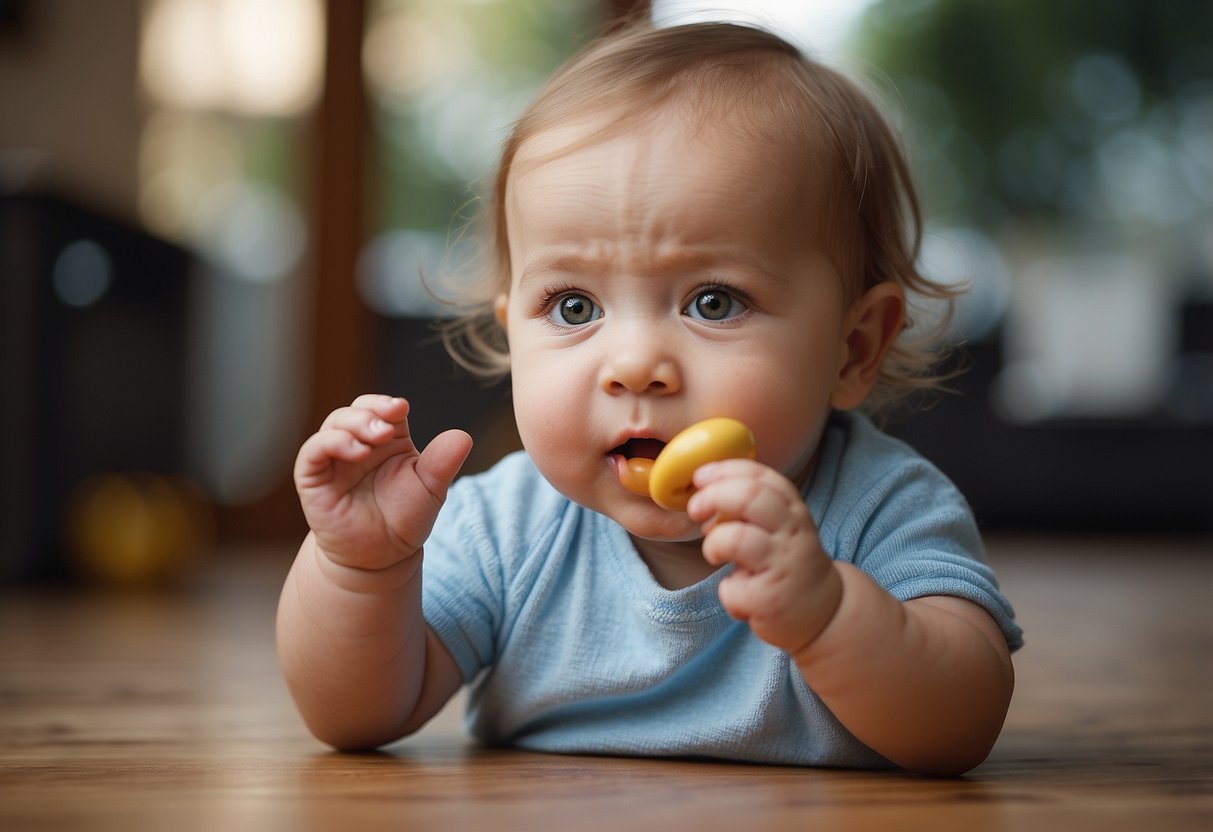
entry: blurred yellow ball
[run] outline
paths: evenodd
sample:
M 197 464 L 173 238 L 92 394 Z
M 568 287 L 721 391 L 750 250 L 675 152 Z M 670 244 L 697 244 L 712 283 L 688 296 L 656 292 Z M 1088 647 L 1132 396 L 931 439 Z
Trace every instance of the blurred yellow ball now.
M 128 587 L 165 585 L 181 579 L 210 539 L 211 521 L 209 505 L 196 488 L 180 478 L 140 472 L 96 475 L 80 483 L 69 498 L 65 522 L 67 539 L 75 566 L 82 576 L 105 584 Z

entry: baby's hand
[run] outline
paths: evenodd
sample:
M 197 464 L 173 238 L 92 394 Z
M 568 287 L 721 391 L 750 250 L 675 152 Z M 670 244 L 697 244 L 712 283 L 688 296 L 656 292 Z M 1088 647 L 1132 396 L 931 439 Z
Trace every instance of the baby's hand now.
M 751 460 L 735 459 L 706 465 L 697 470 L 693 479 L 697 490 L 686 508 L 691 519 L 704 524 L 703 557 L 713 565 L 734 564 L 734 572 L 722 582 L 719 591 L 722 604 L 733 617 L 747 622 L 758 638 L 795 656 L 821 633 L 839 606 L 843 584 L 833 564 L 822 548 L 813 519 L 793 483 L 772 468 Z
M 471 448 L 469 435 L 456 429 L 439 435 L 420 453 L 413 443 L 407 421 L 409 406 L 405 399 L 368 394 L 329 414 L 318 432 L 303 443 L 296 461 L 294 477 L 302 508 L 320 550 L 336 563 L 355 568 L 375 570 L 387 568 L 417 553 L 427 538 L 450 485 Z

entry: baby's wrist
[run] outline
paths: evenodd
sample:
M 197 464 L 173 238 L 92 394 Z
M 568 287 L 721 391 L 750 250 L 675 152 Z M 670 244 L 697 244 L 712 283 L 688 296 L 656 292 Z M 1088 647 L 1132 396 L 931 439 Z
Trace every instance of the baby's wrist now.
M 809 665 L 829 666 L 841 661 L 845 664 L 860 657 L 866 662 L 877 660 L 881 647 L 896 637 L 904 621 L 904 610 L 901 604 L 880 587 L 863 571 L 850 564 L 834 563 L 834 570 L 839 580 L 839 601 L 833 615 L 814 639 L 793 655 L 802 670 Z
M 342 563 L 331 556 L 317 543 L 314 547 L 316 564 L 319 572 L 329 583 L 342 590 L 361 595 L 394 594 L 420 577 L 422 556 L 420 550 L 414 555 L 383 567 L 361 567 Z
M 790 651 L 794 660 L 799 663 L 804 656 L 811 652 L 820 639 L 829 631 L 842 609 L 845 590 L 845 582 L 837 564 L 831 561 L 828 569 L 818 581 L 818 596 L 812 606 L 814 613 L 805 625 L 806 640 L 798 647 Z

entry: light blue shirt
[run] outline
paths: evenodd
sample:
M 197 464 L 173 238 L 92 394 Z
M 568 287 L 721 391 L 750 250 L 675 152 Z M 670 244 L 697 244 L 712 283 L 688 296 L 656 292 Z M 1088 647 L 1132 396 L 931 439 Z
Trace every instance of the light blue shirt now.
M 670 591 L 657 584 L 621 526 L 564 498 L 543 480 L 526 455 L 518 452 L 483 474 L 462 478 L 452 488 L 424 552 L 424 615 L 473 687 L 468 714 L 469 730 L 483 741 L 551 752 L 699 757 L 770 763 L 876 768 L 890 764 L 850 735 L 811 691 L 788 654 L 762 642 L 723 609 L 716 592 L 728 566 L 692 587 Z M 901 601 L 929 595 L 955 595 L 982 605 L 1000 625 L 1012 651 L 1023 643 L 1020 631 L 985 559 L 976 525 L 964 499 L 936 468 L 856 414 L 835 414 L 825 434 L 819 462 L 805 493 L 824 547 L 834 559 L 855 564 Z

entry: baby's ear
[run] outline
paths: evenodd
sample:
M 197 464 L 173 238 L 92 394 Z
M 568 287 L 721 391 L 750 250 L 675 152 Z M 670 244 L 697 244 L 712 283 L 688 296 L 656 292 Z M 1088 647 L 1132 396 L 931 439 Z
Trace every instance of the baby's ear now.
M 832 407 L 842 410 L 854 409 L 863 403 L 877 381 L 884 358 L 903 328 L 905 316 L 905 299 L 901 287 L 891 282 L 882 282 L 867 290 L 852 306 L 847 314 L 844 332 L 845 343 L 844 356 L 830 399 Z
M 496 317 L 503 329 L 507 329 L 508 294 L 503 292 L 496 297 L 494 304 L 494 310 Z

